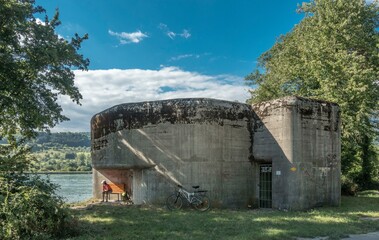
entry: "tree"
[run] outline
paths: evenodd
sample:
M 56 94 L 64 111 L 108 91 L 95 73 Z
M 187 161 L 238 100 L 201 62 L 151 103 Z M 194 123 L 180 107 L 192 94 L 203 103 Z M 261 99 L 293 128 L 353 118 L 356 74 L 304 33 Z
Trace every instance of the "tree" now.
M 36 236 L 47 238 L 62 233 L 63 229 L 69 218 L 62 208 L 63 201 L 54 194 L 54 186 L 41 180 L 22 173 L 28 170 L 31 162 L 30 151 L 25 144 L 25 140 L 35 137 L 38 130 L 47 130 L 62 121 L 69 119 L 62 114 L 62 109 L 57 102 L 59 95 L 67 95 L 75 102 L 79 104 L 82 97 L 74 83 L 74 76 L 73 69 L 87 70 L 90 61 L 78 53 L 82 42 L 89 37 L 76 35 L 69 41 L 61 37 L 55 32 L 55 28 L 60 25 L 58 10 L 50 21 L 45 11 L 41 6 L 35 6 L 35 0 L 0 0 L 0 139 L 6 138 L 8 144 L 0 146 L 0 230 L 0 239 L 7 239 L 32 238 Z M 34 17 L 44 15 L 43 21 Z M 38 222 L 38 226 L 34 223 Z
M 0 116 L 0 135 L 4 137 L 18 132 L 24 136 L 29 137 L 35 136 L 35 130 L 45 130 L 68 118 L 61 114 L 62 109 L 56 101 L 59 94 L 68 95 L 74 102 L 78 103 L 82 96 L 74 85 L 74 77 L 73 68 L 87 70 L 89 60 L 84 58 L 77 51 L 80 47 L 83 40 L 89 36 L 80 37 L 76 34 L 70 42 L 58 35 L 54 29 L 60 25 L 58 10 L 50 21 L 46 15 L 43 21 L 33 16 L 37 14 L 42 14 L 46 12 L 41 6 L 34 7 L 34 0 L 0 0 L 0 83 L 0 108 L 3 112 Z
M 259 102 L 289 95 L 295 95 L 326 100 L 338 103 L 341 109 L 342 125 L 342 171 L 345 177 L 351 178 L 363 188 L 368 188 L 373 179 L 374 167 L 378 168 L 373 143 L 378 134 L 379 90 L 379 57 L 378 53 L 379 41 L 379 35 L 377 29 L 379 25 L 379 4 L 375 1 L 369 5 L 363 0 L 313 0 L 298 7 L 298 11 L 305 14 L 303 20 L 288 33 L 280 37 L 272 48 L 260 56 L 258 68 L 245 78 L 249 84 L 257 88 L 251 90 L 251 102 Z

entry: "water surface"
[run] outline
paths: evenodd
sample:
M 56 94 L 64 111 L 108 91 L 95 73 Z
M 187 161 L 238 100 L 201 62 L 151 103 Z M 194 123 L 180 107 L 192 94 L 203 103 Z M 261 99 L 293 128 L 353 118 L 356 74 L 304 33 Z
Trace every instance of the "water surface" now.
M 86 200 L 92 197 L 92 174 L 66 174 L 47 174 L 51 182 L 60 186 L 60 187 L 57 191 L 58 195 L 63 197 L 66 202 L 70 203 L 82 201 Z

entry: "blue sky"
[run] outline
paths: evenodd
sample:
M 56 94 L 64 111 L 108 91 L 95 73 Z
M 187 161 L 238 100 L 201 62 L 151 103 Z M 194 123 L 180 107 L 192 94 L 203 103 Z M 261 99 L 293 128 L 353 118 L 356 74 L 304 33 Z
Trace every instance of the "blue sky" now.
M 289 32 L 304 16 L 296 13 L 297 4 L 302 2 L 297 0 L 234 0 L 107 0 L 36 0 L 37 4 L 42 6 L 47 10 L 47 14 L 52 17 L 56 8 L 59 8 L 62 25 L 57 28 L 57 33 L 64 38 L 68 39 L 76 33 L 80 35 L 89 33 L 89 40 L 84 42 L 81 51 L 91 62 L 88 72 L 76 72 L 76 83 L 84 97 L 81 108 L 64 97 L 60 100 L 65 114 L 72 120 L 56 126 L 55 131 L 89 131 L 89 120 L 94 114 L 112 106 L 122 103 L 166 99 L 171 98 L 206 97 L 243 102 L 249 97 L 248 88 L 242 79 L 254 69 L 258 57 L 272 46 L 280 35 Z

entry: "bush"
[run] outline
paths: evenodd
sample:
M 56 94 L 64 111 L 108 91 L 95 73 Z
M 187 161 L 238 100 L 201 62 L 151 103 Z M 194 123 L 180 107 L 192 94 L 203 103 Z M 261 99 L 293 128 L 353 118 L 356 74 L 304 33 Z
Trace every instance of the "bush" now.
M 66 153 L 65 155 L 65 159 L 75 159 L 76 157 L 76 153 Z
M 359 190 L 359 186 L 351 179 L 345 176 L 341 176 L 341 194 L 344 195 L 351 196 L 355 196 Z
M 68 209 L 64 207 L 62 199 L 53 193 L 57 187 L 46 180 L 43 180 L 39 177 L 24 175 L 22 176 L 7 176 L 1 180 L 0 197 L 0 206 L 2 210 L 0 213 L 0 239 L 49 239 L 68 236 L 74 234 L 76 230 L 72 224 L 74 220 L 70 214 Z

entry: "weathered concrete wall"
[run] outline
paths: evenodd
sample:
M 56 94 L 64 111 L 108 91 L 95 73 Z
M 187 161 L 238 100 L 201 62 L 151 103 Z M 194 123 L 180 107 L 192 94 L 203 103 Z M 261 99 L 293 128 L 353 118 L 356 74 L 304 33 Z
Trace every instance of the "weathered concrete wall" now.
M 260 118 L 256 125 L 253 141 L 253 150 L 254 162 L 267 162 L 272 163 L 273 208 L 286 209 L 305 209 L 320 205 L 340 205 L 340 118 L 338 105 L 327 102 L 312 100 L 296 97 L 289 97 L 253 105 L 254 110 Z
M 245 104 L 209 99 L 182 99 L 124 104 L 113 107 L 95 115 L 91 120 L 92 160 L 94 171 L 94 196 L 100 198 L 100 181 L 105 179 L 111 182 L 120 182 L 125 183 L 136 204 L 147 203 L 163 204 L 166 198 L 174 189 L 177 183 L 191 189 L 191 185 L 200 185 L 203 189 L 207 189 L 215 207 L 244 207 L 248 205 L 259 206 L 259 166 L 263 163 L 272 163 L 272 207 L 280 209 L 305 209 L 324 204 L 339 205 L 340 199 L 340 130 L 339 107 L 335 104 L 296 97 L 289 97 L 251 106 Z
M 125 104 L 116 106 L 95 115 L 91 120 L 92 140 L 92 156 L 94 171 L 94 181 L 97 185 L 102 179 L 111 179 L 114 173 L 126 171 L 133 173 L 133 177 L 129 179 L 134 203 L 163 203 L 168 195 L 173 191 L 177 183 L 191 189 L 191 185 L 199 185 L 204 189 L 209 190 L 209 196 L 213 201 L 213 206 L 245 206 L 253 201 L 255 191 L 253 182 L 254 178 L 251 161 L 251 146 L 253 113 L 249 105 L 238 103 L 209 99 L 175 99 L 162 101 Z M 99 196 L 100 186 L 94 186 L 98 191 L 97 196 Z M 117 181 L 123 181 L 121 176 Z

